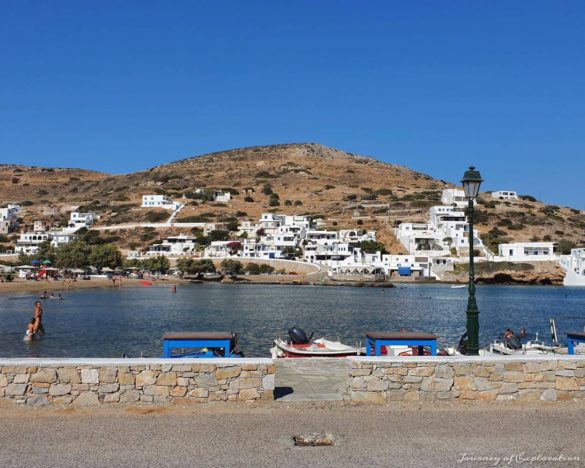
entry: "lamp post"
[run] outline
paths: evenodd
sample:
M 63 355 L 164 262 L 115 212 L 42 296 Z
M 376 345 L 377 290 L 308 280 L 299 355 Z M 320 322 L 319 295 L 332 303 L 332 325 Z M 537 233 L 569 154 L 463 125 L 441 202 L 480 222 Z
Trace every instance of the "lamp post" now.
M 480 186 L 483 181 L 479 172 L 472 165 L 463 175 L 462 183 L 465 196 L 468 200 L 469 250 L 469 284 L 468 289 L 469 293 L 467 309 L 466 313 L 467 317 L 468 355 L 479 355 L 479 312 L 476 301 L 475 294 L 474 250 L 474 236 L 473 232 L 474 214 L 474 200 L 477 196 L 479 192 Z

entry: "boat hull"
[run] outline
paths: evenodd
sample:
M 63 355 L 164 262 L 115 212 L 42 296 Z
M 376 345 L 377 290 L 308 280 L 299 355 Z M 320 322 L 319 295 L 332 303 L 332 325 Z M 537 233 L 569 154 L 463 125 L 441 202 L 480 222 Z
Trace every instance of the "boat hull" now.
M 275 339 L 274 345 L 271 349 L 272 358 L 321 358 L 325 357 L 329 358 L 355 356 L 359 354 L 358 348 L 345 345 L 338 342 L 333 342 L 323 339 L 318 339 L 306 344 L 299 345 L 288 343 L 281 339 Z

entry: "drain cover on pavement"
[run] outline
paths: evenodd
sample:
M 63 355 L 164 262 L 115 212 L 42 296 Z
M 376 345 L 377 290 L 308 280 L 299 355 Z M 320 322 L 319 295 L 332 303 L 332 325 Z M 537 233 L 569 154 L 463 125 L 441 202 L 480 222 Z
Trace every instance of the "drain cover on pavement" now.
M 313 447 L 320 446 L 331 446 L 335 445 L 335 438 L 333 434 L 326 434 L 315 433 L 311 434 L 301 434 L 293 436 L 294 446 L 309 446 Z

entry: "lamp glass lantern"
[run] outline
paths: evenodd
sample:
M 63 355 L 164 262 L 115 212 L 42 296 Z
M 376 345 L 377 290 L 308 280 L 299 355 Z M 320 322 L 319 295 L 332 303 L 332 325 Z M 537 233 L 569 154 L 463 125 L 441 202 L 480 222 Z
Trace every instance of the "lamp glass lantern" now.
M 474 166 L 470 166 L 469 170 L 465 172 L 462 180 L 461 181 L 466 198 L 470 199 L 474 199 L 478 196 L 479 192 L 480 186 L 483 181 L 479 172 L 475 168 Z

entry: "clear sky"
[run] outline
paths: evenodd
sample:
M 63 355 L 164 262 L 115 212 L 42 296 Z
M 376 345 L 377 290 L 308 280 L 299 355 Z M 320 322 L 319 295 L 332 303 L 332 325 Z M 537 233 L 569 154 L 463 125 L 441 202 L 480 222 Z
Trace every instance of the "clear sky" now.
M 455 183 L 469 164 L 475 164 L 484 176 L 486 190 L 511 189 L 554 203 L 585 209 L 585 2 L 577 0 L 434 1 L 250 0 L 228 1 L 0 0 L 0 163 L 89 168 L 114 173 L 130 172 L 190 156 L 235 147 L 294 142 L 315 142 L 406 166 Z

